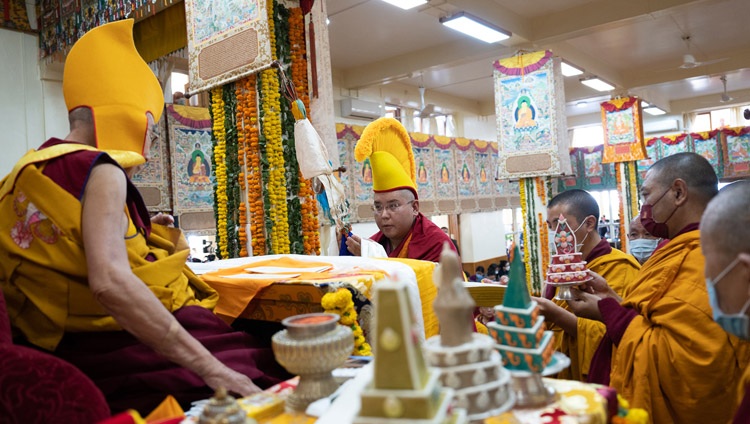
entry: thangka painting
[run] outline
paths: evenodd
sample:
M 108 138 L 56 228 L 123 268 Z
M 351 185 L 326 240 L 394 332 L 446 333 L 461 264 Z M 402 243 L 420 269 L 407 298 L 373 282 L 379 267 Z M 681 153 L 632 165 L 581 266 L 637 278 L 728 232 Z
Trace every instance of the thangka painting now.
M 268 0 L 185 0 L 189 56 L 190 93 L 202 91 L 225 84 L 271 66 L 272 60 L 266 4 Z
M 416 172 L 417 188 L 420 198 L 425 199 L 431 199 L 435 197 L 435 172 L 436 168 L 434 162 L 433 153 L 433 149 L 426 147 L 424 148 L 414 147 L 413 150 L 415 158 Z
M 157 126 L 157 136 L 151 147 L 149 154 L 149 159 L 137 173 L 133 175 L 132 180 L 140 192 L 150 212 L 171 212 L 172 208 L 172 204 L 170 192 L 170 178 L 168 154 L 168 141 L 166 125 L 166 112 L 162 117 Z
M 641 106 L 640 99 L 633 97 L 615 99 L 601 103 L 601 113 L 604 132 L 604 148 L 602 160 L 606 163 L 634 161 L 643 159 L 647 156 L 644 143 Z
M 476 174 L 477 190 L 477 195 L 483 197 L 487 197 L 495 195 L 495 184 L 494 177 L 491 173 L 494 168 L 494 164 L 492 152 L 490 149 L 482 153 L 478 152 L 474 152 L 474 162 L 478 170 Z
M 730 135 L 726 133 L 723 135 L 726 141 L 723 146 L 725 163 L 724 176 L 732 178 L 737 177 L 745 177 L 750 175 L 750 127 L 744 127 L 748 132 L 741 131 L 739 136 L 734 134 Z
M 689 151 L 687 140 L 687 134 L 680 134 L 676 135 L 668 136 L 663 136 L 659 138 L 659 142 L 661 145 L 661 158 L 673 155 L 674 154 Z
M 443 149 L 434 149 L 434 157 L 437 173 L 436 186 L 437 190 L 436 197 L 439 200 L 451 200 L 457 198 L 456 181 L 456 162 L 454 162 L 454 154 L 453 150 Z
M 213 178 L 212 173 L 213 165 L 211 161 L 212 153 L 211 124 L 209 119 L 197 120 L 189 118 L 183 115 L 192 112 L 202 112 L 208 117 L 207 109 L 182 106 L 175 106 L 167 111 L 171 153 L 172 169 L 172 182 L 174 202 L 174 214 L 179 215 L 185 212 L 198 212 L 213 211 Z
M 616 181 L 614 171 L 614 165 L 610 164 L 602 163 L 603 145 L 593 147 L 575 148 L 570 150 L 570 159 L 576 177 L 564 177 L 560 179 L 558 187 L 562 191 L 576 188 L 586 190 L 608 190 L 616 188 Z
M 460 198 L 471 198 L 476 197 L 477 168 L 474 162 L 474 152 L 470 150 L 463 150 L 459 148 L 455 152 L 456 164 L 457 164 L 458 192 Z
M 552 51 L 540 51 L 498 60 L 494 62 L 494 82 L 499 158 L 497 176 L 502 179 L 513 179 L 529 177 L 570 174 L 570 167 L 568 149 L 568 139 L 565 132 L 564 97 L 559 58 L 553 58 Z
M 661 158 L 660 148 L 660 143 L 656 143 L 658 139 L 655 138 L 645 141 L 647 157 L 643 159 L 636 162 L 636 169 L 639 185 L 645 178 L 646 173 L 651 166 L 658 160 Z
M 693 151 L 707 159 L 715 170 L 719 178 L 723 178 L 724 172 L 722 162 L 722 153 L 719 140 L 721 135 L 720 135 L 719 131 L 713 131 L 709 133 L 694 133 L 690 134 L 693 144 Z

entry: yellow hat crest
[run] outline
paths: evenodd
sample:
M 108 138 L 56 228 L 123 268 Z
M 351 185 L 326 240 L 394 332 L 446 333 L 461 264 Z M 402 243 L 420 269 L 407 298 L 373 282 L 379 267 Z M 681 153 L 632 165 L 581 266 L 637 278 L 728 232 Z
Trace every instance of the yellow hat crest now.
M 103 25 L 89 31 L 74 44 L 66 60 L 63 81 L 63 92 L 68 112 L 83 106 L 91 109 L 95 127 L 96 147 L 107 152 L 125 169 L 145 162 L 144 149 L 148 127 L 147 112 L 152 114 L 155 122 L 159 121 L 164 106 L 163 93 L 157 78 L 136 50 L 133 39 L 133 19 L 128 19 Z
M 385 117 L 374 121 L 365 128 L 355 147 L 354 154 L 356 161 L 362 162 L 369 157 L 372 169 L 373 187 L 374 192 L 385 192 L 403 189 L 410 189 L 417 197 L 416 168 L 410 137 L 403 125 L 396 119 Z

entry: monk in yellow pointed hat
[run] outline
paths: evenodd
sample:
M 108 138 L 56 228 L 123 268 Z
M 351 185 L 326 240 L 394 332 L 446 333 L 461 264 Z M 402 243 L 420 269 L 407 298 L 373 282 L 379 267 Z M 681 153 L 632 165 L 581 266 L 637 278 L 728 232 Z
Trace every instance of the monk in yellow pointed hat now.
M 180 231 L 162 224 L 172 224 L 172 218 L 161 214 L 152 221 L 140 195 L 128 177 L 148 158 L 154 123 L 160 118 L 164 99 L 158 80 L 137 52 L 132 38 L 133 20 L 125 20 L 103 25 L 88 32 L 73 46 L 67 58 L 63 80 L 64 95 L 69 110 L 70 132 L 64 140 L 53 138 L 22 158 L 0 185 L 0 283 L 14 335 L 18 340 L 48 351 L 78 367 L 99 387 L 113 413 L 132 408 L 145 415 L 171 393 L 185 408 L 194 400 L 209 398 L 219 386 L 245 396 L 290 377 L 275 361 L 269 341 L 234 331 L 211 312 L 219 295 L 185 266 L 190 249 Z
M 355 148 L 355 159 L 360 162 L 368 160 L 372 168 L 373 202 L 372 208 L 375 221 L 380 231 L 365 241 L 355 235 L 349 236 L 346 241 L 347 248 L 353 255 L 378 256 L 379 248 L 372 243 L 379 245 L 388 257 L 410 258 L 438 262 L 443 244 L 447 243 L 452 250 L 456 251 L 455 247 L 448 236 L 442 230 L 419 211 L 419 202 L 416 179 L 416 170 L 410 137 L 401 123 L 393 118 L 381 118 L 366 126 Z

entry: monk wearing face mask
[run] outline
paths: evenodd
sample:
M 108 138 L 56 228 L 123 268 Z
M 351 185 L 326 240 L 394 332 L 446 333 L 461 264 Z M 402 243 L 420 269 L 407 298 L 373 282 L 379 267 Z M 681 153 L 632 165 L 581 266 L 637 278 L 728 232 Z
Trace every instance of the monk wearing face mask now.
M 641 188 L 642 201 L 641 221 L 646 230 L 654 236 L 669 238 L 669 242 L 655 251 L 651 258 L 646 262 L 625 296 L 621 298 L 606 285 L 606 280 L 597 276 L 581 290 L 573 290 L 576 299 L 568 303 L 576 315 L 604 321 L 607 331 L 592 361 L 589 381 L 612 385 L 634 407 L 646 409 L 653 423 L 724 423 L 730 420 L 736 404 L 736 391 L 742 371 L 750 360 L 750 345 L 726 333 L 713 319 L 704 273 L 718 280 L 719 270 L 709 275 L 704 263 L 703 253 L 709 253 L 708 246 L 702 251 L 699 223 L 709 202 L 717 194 L 718 178 L 706 158 L 694 153 L 679 153 L 659 160 L 649 169 Z
M 590 270 L 604 276 L 616 292 L 624 295 L 628 285 L 635 280 L 640 267 L 633 257 L 617 249 L 611 247 L 607 241 L 601 237 L 597 229 L 599 218 L 599 207 L 595 199 L 587 191 L 575 189 L 560 193 L 549 202 L 547 209 L 547 224 L 552 234 L 557 226 L 560 215 L 564 216 L 576 236 L 576 250 L 581 252 Z M 592 357 L 605 331 L 605 326 L 601 322 L 584 318 L 578 318 L 568 309 L 565 301 L 551 300 L 555 293 L 555 287 L 547 286 L 544 298 L 536 299 L 545 318 L 550 325 L 548 329 L 556 331 L 557 350 L 569 356 L 571 360 L 571 366 L 559 374 L 558 378 L 581 380 L 586 381 Z
M 750 181 L 739 181 L 724 188 L 709 204 L 701 221 L 701 235 L 705 264 L 706 287 L 708 291 L 714 319 L 727 333 L 727 342 L 734 344 L 738 343 L 737 338 L 745 341 L 750 340 L 750 318 L 747 313 L 750 306 L 750 213 Z M 739 408 L 735 414 L 733 423 L 747 423 L 750 418 L 750 367 L 746 367 L 739 390 L 743 396 Z M 736 225 L 725 225 L 731 221 Z
M 636 216 L 630 223 L 630 229 L 628 233 L 628 243 L 627 248 L 629 253 L 635 257 L 642 266 L 651 256 L 663 239 L 653 236 L 647 232 L 641 223 L 640 216 Z

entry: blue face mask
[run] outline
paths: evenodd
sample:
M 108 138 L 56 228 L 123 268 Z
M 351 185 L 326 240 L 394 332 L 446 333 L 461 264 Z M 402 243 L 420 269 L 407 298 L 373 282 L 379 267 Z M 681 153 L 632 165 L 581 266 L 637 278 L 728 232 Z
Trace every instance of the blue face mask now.
M 653 253 L 661 239 L 653 239 L 639 238 L 641 239 L 629 240 L 628 243 L 628 247 L 629 253 L 635 257 L 640 263 L 644 263 Z
M 718 323 L 727 333 L 732 334 L 744 340 L 750 340 L 750 317 L 745 313 L 750 307 L 750 298 L 745 304 L 739 312 L 734 314 L 727 314 L 722 311 L 719 306 L 715 287 L 721 280 L 725 276 L 739 263 L 739 258 L 737 258 L 731 263 L 714 279 L 706 278 L 706 285 L 709 298 L 709 302 L 713 312 L 714 321 Z

